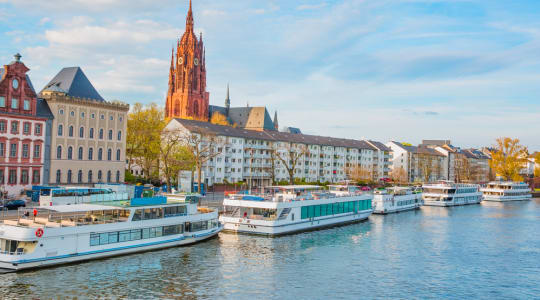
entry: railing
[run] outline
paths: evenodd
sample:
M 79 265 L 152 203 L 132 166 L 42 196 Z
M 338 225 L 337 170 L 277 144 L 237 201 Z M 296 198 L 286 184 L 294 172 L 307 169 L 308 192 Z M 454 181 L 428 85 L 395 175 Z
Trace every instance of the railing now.
M 26 251 L 24 250 L 22 251 L 17 251 L 13 252 L 7 251 L 0 251 L 0 254 L 9 255 L 22 255 L 26 254 Z

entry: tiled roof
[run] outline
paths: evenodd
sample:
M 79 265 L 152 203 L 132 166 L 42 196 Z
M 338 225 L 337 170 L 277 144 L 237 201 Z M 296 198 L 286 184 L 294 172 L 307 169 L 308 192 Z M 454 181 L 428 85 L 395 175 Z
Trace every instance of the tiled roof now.
M 91 83 L 84 73 L 80 67 L 68 67 L 62 69 L 44 88 L 43 90 L 47 90 L 53 86 L 55 86 L 66 92 L 69 96 L 81 98 L 87 98 L 102 102 L 104 100 Z
M 381 151 L 391 151 L 391 149 L 382 143 L 377 141 L 369 140 L 369 144 L 370 143 L 376 148 Z
M 446 156 L 441 153 L 437 151 L 432 148 L 421 145 L 419 146 L 405 145 L 399 142 L 392 141 L 392 143 L 393 143 L 408 152 L 420 154 L 428 154 L 438 156 Z
M 470 148 L 472 149 L 465 149 L 460 152 L 465 155 L 467 158 L 482 159 L 489 159 L 489 157 L 482 152 L 476 149 Z
M 345 139 L 312 135 L 287 133 L 288 132 L 270 131 L 258 131 L 213 124 L 206 122 L 191 120 L 176 118 L 175 120 L 187 129 L 193 132 L 199 133 L 204 132 L 210 132 L 219 135 L 234 137 L 238 137 L 250 139 L 257 139 L 271 141 L 282 141 L 303 144 L 309 144 L 325 146 L 329 146 L 364 149 L 375 150 L 377 149 L 375 148 L 364 141 L 359 140 Z

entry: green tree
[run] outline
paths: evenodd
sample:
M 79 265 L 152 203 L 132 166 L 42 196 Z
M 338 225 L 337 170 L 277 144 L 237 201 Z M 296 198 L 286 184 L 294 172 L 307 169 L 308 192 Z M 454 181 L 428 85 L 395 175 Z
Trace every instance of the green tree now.
M 158 178 L 160 149 L 160 136 L 162 131 L 166 124 L 163 110 L 153 103 L 144 107 L 141 103 L 137 103 L 132 107 L 132 111 L 128 115 L 127 131 L 126 150 L 128 161 L 128 166 L 130 170 L 133 162 L 141 167 L 146 177 L 152 179 Z
M 496 144 L 493 151 L 491 151 L 491 159 L 489 163 L 496 175 L 501 177 L 505 180 L 522 181 L 523 179 L 519 174 L 521 170 L 526 164 L 527 148 L 519 144 L 520 143 L 519 139 L 514 139 L 507 137 L 501 137 L 496 140 Z

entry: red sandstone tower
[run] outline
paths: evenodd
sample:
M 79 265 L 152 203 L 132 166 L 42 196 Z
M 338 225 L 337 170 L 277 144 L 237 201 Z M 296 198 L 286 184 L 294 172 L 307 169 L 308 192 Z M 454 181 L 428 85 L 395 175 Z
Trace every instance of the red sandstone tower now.
M 193 31 L 193 17 L 191 1 L 190 0 L 189 9 L 186 20 L 186 30 L 182 37 L 177 43 L 176 56 L 173 48 L 172 53 L 169 80 L 169 85 L 166 102 L 166 118 L 183 118 L 204 121 L 208 121 L 209 117 L 209 94 L 206 90 L 206 81 L 205 52 L 201 34 L 198 40 Z

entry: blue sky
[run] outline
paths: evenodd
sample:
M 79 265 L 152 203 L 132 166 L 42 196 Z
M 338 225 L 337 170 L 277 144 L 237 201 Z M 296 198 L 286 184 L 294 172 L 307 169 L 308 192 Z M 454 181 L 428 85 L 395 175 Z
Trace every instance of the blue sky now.
M 465 147 L 491 145 L 498 136 L 517 137 L 532 150 L 540 150 L 540 1 L 428 0 L 343 0 L 339 1 L 307 0 L 292 1 L 288 0 L 194 0 L 195 30 L 203 33 L 207 54 L 208 87 L 211 104 L 223 105 L 226 86 L 230 81 L 232 105 L 267 105 L 272 116 L 277 109 L 280 125 L 298 126 L 306 133 L 352 138 L 368 138 L 382 141 L 395 140 L 417 143 L 424 139 L 451 139 L 454 144 Z M 130 103 L 140 102 L 164 104 L 167 86 L 171 47 L 184 31 L 188 1 L 159 0 L 70 0 L 0 0 L 0 61 L 10 63 L 13 53 L 20 52 L 36 88 L 41 89 L 62 67 L 80 65 L 105 99 L 117 99 Z

